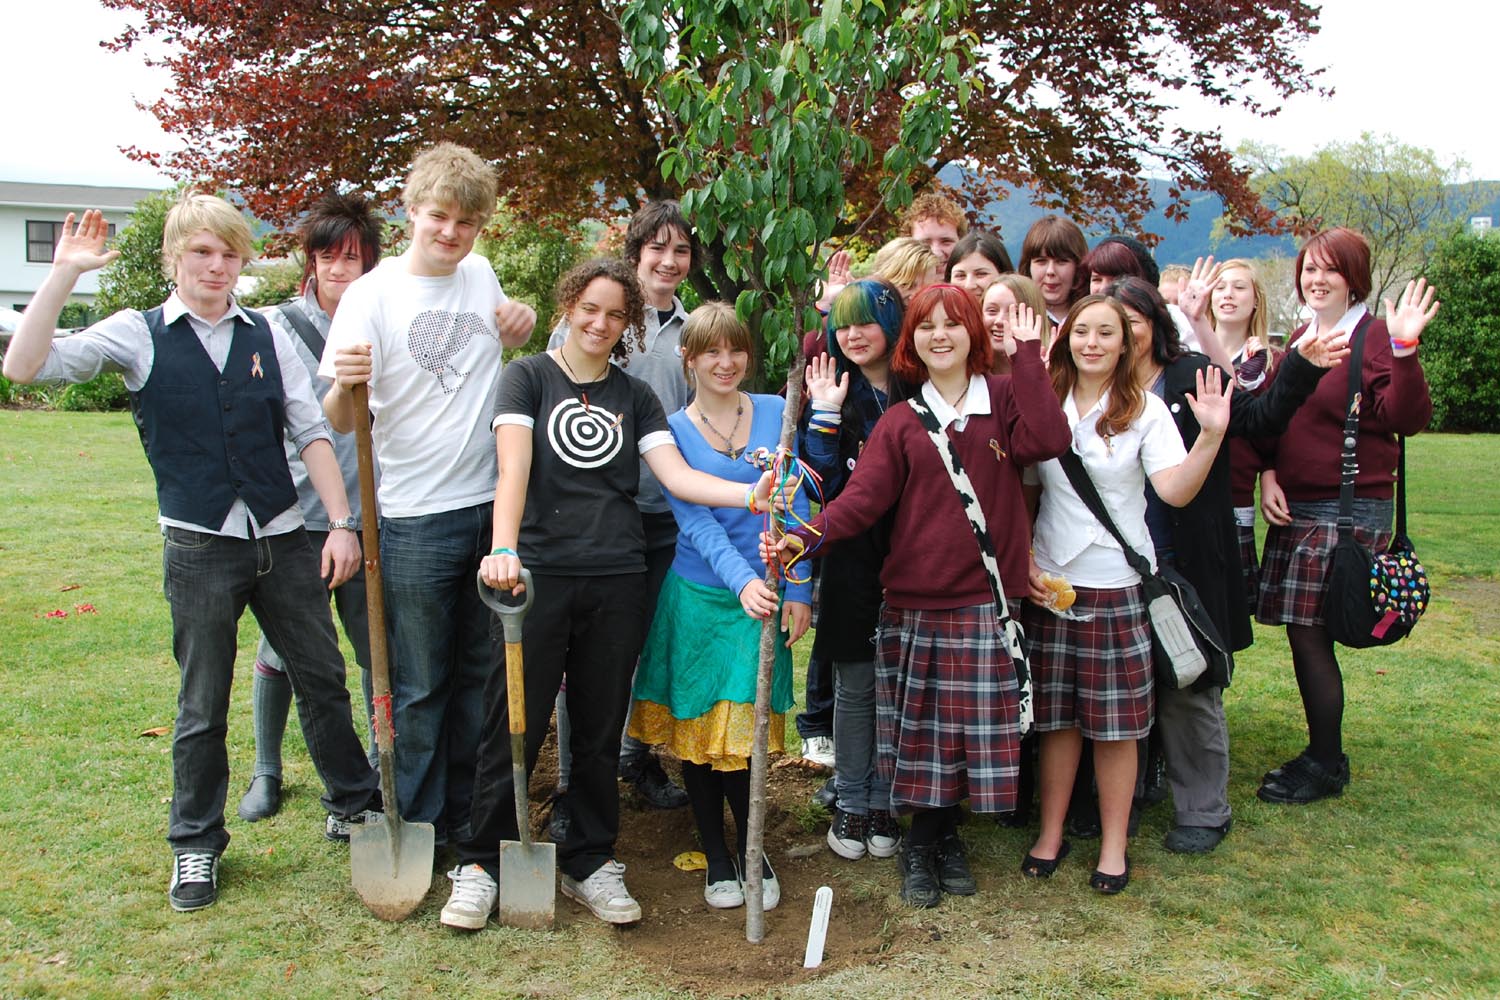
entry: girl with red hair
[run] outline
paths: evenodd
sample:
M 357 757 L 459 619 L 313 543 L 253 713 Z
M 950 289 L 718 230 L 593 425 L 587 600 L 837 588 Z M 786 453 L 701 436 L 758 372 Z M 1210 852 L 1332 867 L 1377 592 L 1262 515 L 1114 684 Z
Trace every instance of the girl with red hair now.
M 890 368 L 897 377 L 920 388 L 912 399 L 891 406 L 875 426 L 843 491 L 812 521 L 764 552 L 789 564 L 827 544 L 858 535 L 890 511 L 892 541 L 879 578 L 885 589 L 876 648 L 877 768 L 890 783 L 891 810 L 912 816 L 902 855 L 902 898 L 918 908 L 936 906 L 943 893 L 970 895 L 977 890 L 957 830 L 960 802 L 968 797 L 975 812 L 1005 813 L 1015 807 L 1021 716 L 1019 684 L 972 521 L 987 527 L 1001 589 L 1010 604 L 1026 595 L 1030 530 L 1019 475 L 1022 467 L 1060 454 L 1069 444 L 1066 423 L 1041 362 L 1041 318 L 1019 305 L 1008 326 L 1018 346 L 1011 375 L 990 375 L 992 347 L 970 294 L 953 285 L 932 285 L 916 293 L 909 302 Z M 924 419 L 932 420 L 970 479 L 973 511 L 961 498 Z
M 1257 795 L 1266 802 L 1301 805 L 1342 793 L 1350 778 L 1349 761 L 1342 748 L 1343 682 L 1332 639 L 1324 623 L 1324 603 L 1333 549 L 1337 542 L 1343 442 L 1350 375 L 1343 367 L 1325 375 L 1279 439 L 1271 443 L 1261 484 L 1261 508 L 1268 522 L 1256 619 L 1266 625 L 1285 625 L 1307 722 L 1308 746 L 1299 755 L 1265 774 Z M 1408 284 L 1397 305 L 1385 299 L 1386 319 L 1376 319 L 1364 304 L 1372 291 L 1369 244 L 1358 231 L 1340 227 L 1313 235 L 1295 258 L 1299 297 L 1314 317 L 1288 339 L 1289 352 L 1303 339 L 1333 332 L 1350 332 L 1350 344 L 1363 341 L 1352 516 L 1355 540 L 1375 552 L 1386 550 L 1392 534 L 1394 472 L 1400 453 L 1397 436 L 1419 433 L 1431 419 L 1431 399 L 1417 352 L 1422 331 L 1439 307 L 1422 279 Z M 1283 367 L 1272 373 L 1273 382 L 1285 376 Z

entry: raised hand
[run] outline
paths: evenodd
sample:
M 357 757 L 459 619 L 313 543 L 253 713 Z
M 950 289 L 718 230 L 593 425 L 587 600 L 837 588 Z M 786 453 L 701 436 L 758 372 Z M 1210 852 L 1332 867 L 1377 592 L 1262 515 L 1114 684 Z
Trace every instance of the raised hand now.
M 846 250 L 839 250 L 830 256 L 828 263 L 829 281 L 830 285 L 844 286 L 852 280 L 851 269 L 852 258 Z
M 1006 332 L 1006 353 L 1014 356 L 1017 342 L 1041 341 L 1044 319 L 1023 303 L 1015 302 L 1009 308 Z
M 53 258 L 53 267 L 68 269 L 80 274 L 103 267 L 119 257 L 119 250 L 104 250 L 109 227 L 100 211 L 91 209 L 85 211 L 81 221 L 74 225 L 75 213 L 67 213 Z
M 805 372 L 805 388 L 810 399 L 835 405 L 841 407 L 847 396 L 849 381 L 848 372 L 839 377 L 835 360 L 830 355 L 824 354 L 811 360 Z
M 1179 279 L 1178 292 L 1178 304 L 1188 318 L 1195 323 L 1199 320 L 1205 318 L 1212 286 L 1209 279 L 1213 276 L 1215 265 L 1214 257 L 1210 256 L 1197 258 L 1189 275 Z
M 1206 371 L 1200 369 L 1196 375 L 1196 394 L 1187 396 L 1189 405 L 1202 432 L 1222 437 L 1228 427 L 1230 411 L 1230 396 L 1224 389 L 1220 368 L 1211 365 Z
M 1304 358 L 1318 367 L 1331 368 L 1342 362 L 1350 353 L 1350 331 L 1340 331 L 1335 329 L 1320 332 L 1315 336 L 1304 336 L 1299 339 L 1295 348 Z
M 528 340 L 535 326 L 537 316 L 535 310 L 524 303 L 514 300 L 508 300 L 497 305 L 495 314 L 498 336 L 503 345 L 509 347 L 520 346 Z
M 1398 299 L 1398 304 L 1393 305 L 1389 298 L 1384 299 L 1386 322 L 1395 356 L 1402 357 L 1415 353 L 1425 326 L 1435 317 L 1441 305 L 1434 297 L 1435 291 L 1422 277 L 1408 283 L 1404 292 Z

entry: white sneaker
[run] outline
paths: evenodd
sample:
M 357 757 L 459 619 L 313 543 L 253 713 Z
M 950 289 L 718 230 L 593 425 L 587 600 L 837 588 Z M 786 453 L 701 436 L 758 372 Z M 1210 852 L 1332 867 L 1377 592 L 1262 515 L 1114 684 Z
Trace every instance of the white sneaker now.
M 704 896 L 707 905 L 716 909 L 730 909 L 743 906 L 745 901 L 742 883 L 737 869 L 731 878 L 705 883 Z
M 835 752 L 834 741 L 831 736 L 816 736 L 802 740 L 802 758 L 822 767 L 833 769 L 835 765 Z
M 441 911 L 441 923 L 446 926 L 467 930 L 479 930 L 484 928 L 490 916 L 497 908 L 497 883 L 479 864 L 455 867 L 448 875 L 453 884 L 450 898 Z
M 614 924 L 638 923 L 642 915 L 640 905 L 630 894 L 623 881 L 624 865 L 612 858 L 581 882 L 563 874 L 560 881 L 563 894 L 586 906 L 601 920 Z
M 778 879 L 773 870 L 763 875 L 762 884 L 762 910 L 767 911 L 774 909 L 779 903 L 781 896 L 781 888 Z M 769 861 L 762 860 L 766 870 L 770 869 Z

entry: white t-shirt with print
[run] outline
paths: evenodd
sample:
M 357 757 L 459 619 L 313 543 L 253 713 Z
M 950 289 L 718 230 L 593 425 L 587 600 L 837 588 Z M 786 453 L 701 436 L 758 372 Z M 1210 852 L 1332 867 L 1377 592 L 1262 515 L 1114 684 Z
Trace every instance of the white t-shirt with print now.
M 341 346 L 365 342 L 372 344 L 372 375 L 369 385 L 374 443 L 381 471 L 378 498 L 382 517 L 412 517 L 475 506 L 493 499 L 497 474 L 495 442 L 490 424 L 501 366 L 501 350 L 494 309 L 507 299 L 489 263 L 484 257 L 470 253 L 451 276 L 430 277 L 411 274 L 407 255 L 386 259 L 347 288 L 330 328 L 318 375 L 334 379 L 334 356 Z
M 1133 548 L 1155 566 L 1154 550 L 1146 524 L 1146 478 L 1183 462 L 1187 453 L 1167 405 L 1153 393 L 1145 393 L 1144 410 L 1125 432 L 1107 438 L 1099 436 L 1095 424 L 1108 403 L 1107 391 L 1087 413 L 1079 415 L 1071 393 L 1062 405 L 1073 433 L 1072 449 L 1078 453 L 1115 524 Z M 1026 482 L 1042 484 L 1041 502 L 1033 537 L 1034 558 L 1041 571 L 1061 575 L 1073 585 L 1101 589 L 1126 587 L 1140 582 L 1140 576 L 1129 566 L 1118 543 L 1076 495 L 1059 460 L 1052 458 L 1026 471 Z

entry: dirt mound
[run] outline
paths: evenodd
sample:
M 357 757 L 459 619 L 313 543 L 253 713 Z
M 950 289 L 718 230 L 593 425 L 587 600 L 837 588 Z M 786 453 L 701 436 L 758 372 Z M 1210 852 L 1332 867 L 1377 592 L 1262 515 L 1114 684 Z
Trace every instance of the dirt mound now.
M 726 996 L 763 993 L 767 988 L 792 985 L 839 969 L 879 961 L 897 951 L 908 928 L 890 918 L 891 899 L 900 887 L 896 860 L 865 859 L 855 864 L 835 856 L 825 844 L 826 822 L 808 801 L 825 778 L 794 767 L 772 767 L 768 784 L 768 810 L 765 846 L 783 888 L 780 906 L 765 915 L 766 939 L 756 946 L 745 940 L 745 909 L 714 911 L 703 902 L 703 872 L 682 872 L 671 863 L 679 853 L 700 849 L 690 809 L 663 811 L 645 807 L 628 784 L 621 784 L 621 830 L 616 855 L 628 867 L 627 885 L 644 910 L 641 923 L 617 930 L 617 945 L 671 987 L 693 993 Z M 834 888 L 834 901 L 822 967 L 812 970 L 802 969 L 815 892 L 824 884 Z M 556 774 L 555 749 L 550 739 L 537 766 L 531 791 L 536 829 L 543 830 L 552 788 L 546 778 Z M 594 920 L 581 908 L 558 896 L 557 925 Z M 678 778 L 676 763 L 663 755 L 668 771 Z M 800 820 L 805 817 L 814 828 L 806 831 Z

